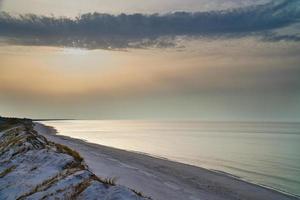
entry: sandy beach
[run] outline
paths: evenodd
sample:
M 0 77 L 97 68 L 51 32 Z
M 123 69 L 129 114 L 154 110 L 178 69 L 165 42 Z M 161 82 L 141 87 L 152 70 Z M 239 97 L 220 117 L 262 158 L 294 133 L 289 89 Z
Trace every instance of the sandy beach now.
M 282 200 L 289 199 L 297 199 L 299 198 L 286 195 L 277 191 L 246 182 L 238 178 L 228 174 L 211 171 L 203 168 L 193 166 L 175 162 L 162 158 L 157 158 L 144 154 L 126 151 L 87 142 L 81 140 L 63 136 L 57 135 L 55 129 L 36 122 L 35 130 L 39 133 L 45 136 L 48 140 L 65 145 L 79 152 L 92 172 L 100 177 L 107 178 L 117 178 L 117 184 L 121 184 L 133 189 L 141 192 L 145 195 L 157 200 L 163 200 L 172 199 L 176 200 L 221 199 L 278 199 Z
M 0 200 L 57 200 L 286 200 L 300 200 L 300 14 L 300 0 L 110 0 L 0 0 Z

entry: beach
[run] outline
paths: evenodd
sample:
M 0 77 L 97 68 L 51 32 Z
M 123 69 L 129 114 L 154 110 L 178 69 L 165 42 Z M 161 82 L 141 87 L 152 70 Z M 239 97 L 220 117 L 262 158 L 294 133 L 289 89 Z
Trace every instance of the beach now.
M 0 0 L 0 200 L 151 200 L 300 200 L 300 0 L 120 0 Z
M 277 191 L 254 184 L 246 182 L 229 174 L 212 171 L 202 168 L 171 161 L 166 159 L 153 157 L 149 155 L 122 150 L 96 144 L 89 143 L 85 141 L 64 136 L 56 135 L 56 131 L 53 127 L 48 127 L 40 123 L 36 123 L 35 130 L 51 141 L 65 145 L 77 151 L 84 159 L 90 170 L 98 176 L 105 178 L 117 178 L 117 184 L 121 184 L 140 192 L 144 195 L 159 200 L 173 199 L 176 200 L 188 199 L 192 200 L 201 199 L 281 199 L 299 199 L 296 197 L 290 196 Z

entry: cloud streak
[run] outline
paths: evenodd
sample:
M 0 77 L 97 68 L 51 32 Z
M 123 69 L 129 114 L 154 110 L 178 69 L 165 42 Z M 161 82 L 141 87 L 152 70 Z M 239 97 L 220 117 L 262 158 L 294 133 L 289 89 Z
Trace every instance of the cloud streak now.
M 274 41 L 281 40 L 299 40 L 299 38 L 292 35 L 288 36 L 278 36 L 272 32 L 272 30 L 285 27 L 297 23 L 300 19 L 300 0 L 276 0 L 263 5 L 252 6 L 224 11 L 217 11 L 190 13 L 186 12 L 179 12 L 162 15 L 156 14 L 151 15 L 135 14 L 127 14 L 115 15 L 95 13 L 90 13 L 82 15 L 75 19 L 40 16 L 29 14 L 15 17 L 5 13 L 0 13 L 0 36 L 4 38 L 9 44 L 30 45 L 63 46 L 66 47 L 78 47 L 90 49 L 116 49 L 153 47 L 168 47 L 176 45 L 173 39 L 179 36 L 200 37 L 238 37 L 252 35 L 256 35 L 265 36 L 266 39 Z

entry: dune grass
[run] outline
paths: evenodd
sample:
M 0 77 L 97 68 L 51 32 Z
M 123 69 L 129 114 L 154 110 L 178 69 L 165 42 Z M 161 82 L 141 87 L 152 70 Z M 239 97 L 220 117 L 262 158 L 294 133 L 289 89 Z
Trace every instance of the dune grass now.
M 6 169 L 2 172 L 0 174 L 0 178 L 2 178 L 14 170 L 16 167 L 15 165 L 12 166 Z
M 76 161 L 81 162 L 83 161 L 83 159 L 80 155 L 79 153 L 64 145 L 55 143 L 55 145 L 57 149 L 57 151 L 61 153 L 65 153 L 73 157 Z
M 116 186 L 117 178 L 115 177 L 111 177 L 113 178 L 106 178 L 102 180 L 102 182 L 109 185 Z

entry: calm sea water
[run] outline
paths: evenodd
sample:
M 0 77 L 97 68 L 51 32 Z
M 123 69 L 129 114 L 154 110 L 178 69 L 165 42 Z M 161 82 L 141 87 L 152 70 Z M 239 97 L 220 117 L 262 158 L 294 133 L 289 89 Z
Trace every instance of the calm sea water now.
M 95 121 L 79 120 L 71 120 L 69 121 L 48 121 L 43 123 L 54 127 L 58 130 L 59 134 L 86 140 L 90 142 L 128 150 L 141 152 L 185 163 L 225 172 L 238 176 L 246 180 L 270 187 L 293 194 L 300 195 L 300 123 L 238 123 L 226 122 L 218 123 L 214 122 L 182 121 L 115 121 L 99 120 Z

